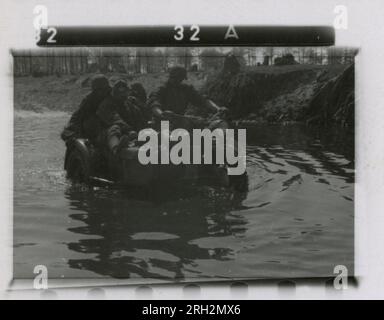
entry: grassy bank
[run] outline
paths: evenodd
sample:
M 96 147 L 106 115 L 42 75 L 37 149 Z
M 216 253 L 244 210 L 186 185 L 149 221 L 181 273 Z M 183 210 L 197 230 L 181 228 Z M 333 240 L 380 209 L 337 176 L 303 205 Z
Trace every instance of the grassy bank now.
M 323 117 L 322 121 L 326 123 L 327 119 L 323 116 L 325 108 L 330 111 L 329 106 L 323 108 L 321 100 L 314 105 L 313 101 L 324 86 L 332 87 L 335 80 L 342 75 L 346 65 L 330 65 L 326 66 L 312 65 L 290 65 L 288 66 L 265 66 L 248 68 L 235 75 L 209 74 L 202 72 L 190 72 L 188 76 L 188 82 L 207 95 L 218 104 L 229 108 L 235 118 L 257 121 L 277 122 L 290 121 L 307 121 L 309 117 L 307 112 L 309 108 L 311 120 Z M 93 74 L 58 76 L 51 76 L 38 78 L 26 77 L 15 77 L 15 109 L 42 112 L 49 110 L 71 112 L 77 107 L 82 99 L 90 90 L 90 84 Z M 112 84 L 119 79 L 124 79 L 130 84 L 137 82 L 141 82 L 148 94 L 167 80 L 167 73 L 157 73 L 155 74 L 132 75 L 122 74 L 106 74 Z M 352 77 L 345 77 L 346 81 L 350 82 Z
M 58 76 L 48 76 L 36 78 L 32 77 L 15 77 L 14 82 L 14 94 L 15 110 L 24 110 L 38 112 L 44 112 L 48 110 L 70 112 L 76 109 L 79 104 L 86 94 L 90 92 L 90 81 L 94 74 L 86 74 L 82 75 L 73 75 L 57 77 Z M 130 76 L 125 74 L 106 74 L 112 84 L 119 79 L 125 80 L 130 84 L 136 82 L 140 82 L 144 87 L 148 94 L 154 90 L 167 80 L 167 73 L 158 73 L 156 74 L 147 74 L 134 76 Z M 206 78 L 205 74 L 196 72 L 189 74 L 188 82 L 199 89 L 204 85 Z
M 252 68 L 234 75 L 220 75 L 208 82 L 205 88 L 206 93 L 214 100 L 218 103 L 227 107 L 231 110 L 235 118 L 242 118 L 250 115 L 255 116 L 272 121 L 278 121 L 283 113 L 288 119 L 298 120 L 296 116 L 302 112 L 302 108 L 309 105 L 310 101 L 319 87 L 324 83 L 336 77 L 342 73 L 345 67 L 341 65 L 317 66 L 301 65 L 293 65 L 291 66 L 280 66 Z

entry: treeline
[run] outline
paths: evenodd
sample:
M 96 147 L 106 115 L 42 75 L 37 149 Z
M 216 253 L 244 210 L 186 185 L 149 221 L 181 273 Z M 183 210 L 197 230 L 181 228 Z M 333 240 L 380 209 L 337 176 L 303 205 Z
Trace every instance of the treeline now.
M 34 50 L 21 50 L 13 51 L 14 61 L 14 76 L 42 76 L 49 75 L 78 74 L 98 72 L 104 73 L 115 72 L 132 74 L 164 72 L 174 65 L 184 66 L 187 70 L 196 71 L 218 70 L 223 67 L 225 57 L 231 54 L 236 56 L 242 66 L 259 66 L 293 64 L 345 64 L 353 62 L 357 50 L 349 48 L 314 48 L 310 47 L 282 48 L 269 47 L 265 48 L 241 48 L 234 48 L 53 48 Z

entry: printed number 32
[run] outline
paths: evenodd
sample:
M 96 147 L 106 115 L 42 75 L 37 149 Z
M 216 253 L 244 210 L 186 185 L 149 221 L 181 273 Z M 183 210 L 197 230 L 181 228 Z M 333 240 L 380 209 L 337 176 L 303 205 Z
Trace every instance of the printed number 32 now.
M 50 27 L 49 29 L 48 27 L 47 33 L 50 34 L 50 35 L 47 40 L 47 43 L 56 43 L 56 40 L 54 39 L 57 33 L 57 32 L 56 28 Z
M 174 29 L 176 32 L 175 36 L 174 34 L 174 39 L 178 41 L 182 40 L 184 37 L 184 27 L 180 25 L 176 25 Z M 201 39 L 197 36 L 199 33 L 200 29 L 198 25 L 193 25 L 190 27 L 190 31 L 194 32 L 193 33 L 190 38 L 190 41 L 198 41 Z

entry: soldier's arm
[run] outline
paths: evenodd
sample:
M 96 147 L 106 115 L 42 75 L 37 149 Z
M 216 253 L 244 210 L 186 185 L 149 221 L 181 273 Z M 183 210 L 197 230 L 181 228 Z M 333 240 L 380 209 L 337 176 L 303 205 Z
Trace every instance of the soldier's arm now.
M 129 133 L 130 131 L 134 131 L 133 127 L 129 125 L 121 118 L 119 114 L 115 112 L 112 117 L 111 124 L 111 126 L 117 126 L 119 129 L 119 136 Z
M 118 114 L 119 113 L 115 113 L 113 116 L 112 125 L 108 128 L 107 133 L 108 141 L 108 145 L 113 154 L 117 153 L 120 147 L 122 147 L 123 137 L 124 136 L 128 137 L 128 139 L 132 139 L 132 137 L 137 137 L 137 134 L 132 127 L 127 124 Z
M 137 127 L 141 127 L 145 126 L 147 120 L 149 120 L 148 113 L 145 109 L 143 105 L 143 103 L 134 97 L 128 97 L 126 107 L 133 122 L 136 123 Z
M 70 119 L 68 123 L 61 134 L 61 138 L 65 141 L 72 139 L 78 138 L 81 134 L 81 129 L 82 121 L 84 117 L 85 109 L 88 102 L 88 97 L 85 97 L 80 104 L 77 110 L 72 114 Z
M 163 109 L 162 103 L 163 99 L 162 98 L 164 93 L 163 92 L 164 88 L 160 87 L 155 91 L 151 93 L 148 99 L 148 107 L 155 118 L 162 118 L 163 116 L 163 112 L 162 107 Z
M 114 122 L 116 117 L 115 113 L 116 113 L 112 105 L 111 105 L 110 101 L 106 100 L 104 100 L 99 106 L 96 112 L 96 114 L 99 119 L 105 128 L 106 127 L 110 127 L 113 123 Z
M 211 100 L 207 99 L 199 93 L 197 91 L 193 86 L 188 86 L 188 89 L 187 89 L 190 102 L 196 107 L 203 108 L 207 109 L 212 112 L 218 112 L 221 108 L 216 105 Z
M 207 99 L 206 102 L 206 107 L 216 113 L 217 112 L 221 111 L 224 108 L 222 108 L 217 105 L 211 100 Z

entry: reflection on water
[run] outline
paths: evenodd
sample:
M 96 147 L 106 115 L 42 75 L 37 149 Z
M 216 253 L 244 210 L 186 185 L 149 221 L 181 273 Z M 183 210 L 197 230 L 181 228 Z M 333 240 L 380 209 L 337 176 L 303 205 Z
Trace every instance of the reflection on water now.
M 230 211 L 241 206 L 242 197 L 233 197 L 228 194 L 205 196 L 201 194 L 191 197 L 183 198 L 181 194 L 173 195 L 174 200 L 170 202 L 165 197 L 163 203 L 154 204 L 148 201 L 132 200 L 132 196 L 122 191 L 113 193 L 105 190 L 97 191 L 80 192 L 74 188 L 68 188 L 66 192 L 71 208 L 75 212 L 70 215 L 72 219 L 82 222 L 81 226 L 68 229 L 72 232 L 82 234 L 97 236 L 91 239 L 82 239 L 76 242 L 68 243 L 68 248 L 77 252 L 95 254 L 91 259 L 69 259 L 68 263 L 71 268 L 76 268 L 90 270 L 100 274 L 115 277 L 126 277 L 139 276 L 145 278 L 168 278 L 177 279 L 184 278 L 183 270 L 193 265 L 196 259 L 206 259 L 229 260 L 234 253 L 222 243 L 222 247 L 216 247 L 211 249 L 199 247 L 193 240 L 208 237 L 223 237 L 236 234 L 239 236 L 244 233 L 244 219 Z
M 64 149 L 56 131 L 66 122 L 66 116 L 53 114 L 36 117 L 15 117 L 15 130 L 14 263 L 15 278 L 33 278 L 33 265 L 47 264 L 50 277 L 91 277 L 185 279 L 273 277 L 311 277 L 332 275 L 335 264 L 345 264 L 353 273 L 353 201 L 354 165 L 353 134 L 334 129 L 319 130 L 298 126 L 265 126 L 247 129 L 247 169 L 249 180 L 249 192 L 237 193 L 219 188 L 186 186 L 174 188 L 166 184 L 153 194 L 138 193 L 131 190 L 117 190 L 101 188 L 90 189 L 80 185 L 68 185 L 62 167 Z

